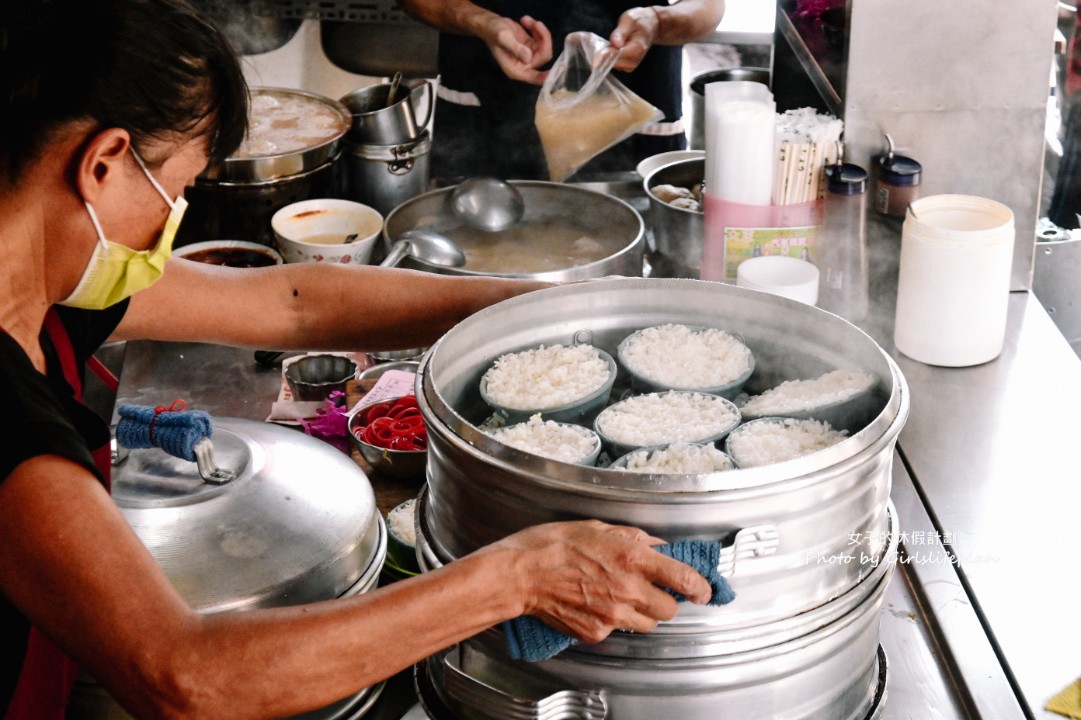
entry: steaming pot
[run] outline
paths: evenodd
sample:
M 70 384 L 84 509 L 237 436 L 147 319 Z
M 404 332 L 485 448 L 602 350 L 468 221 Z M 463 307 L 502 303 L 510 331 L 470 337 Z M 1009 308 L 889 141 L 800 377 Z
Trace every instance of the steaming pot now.
M 178 231 L 176 247 L 196 242 L 224 238 L 240 239 L 274 246 L 274 239 L 269 220 L 275 211 L 291 203 L 318 197 L 339 197 L 342 183 L 340 167 L 341 142 L 348 130 L 352 115 L 340 102 L 315 94 L 297 90 L 271 87 L 251 88 L 252 104 L 248 123 L 253 126 L 263 112 L 269 120 L 271 111 L 258 102 L 261 98 L 285 102 L 307 103 L 320 109 L 324 122 L 331 121 L 327 127 L 319 127 L 318 138 L 279 152 L 269 148 L 236 153 L 218 164 L 207 168 L 185 192 L 189 207 Z
M 615 279 L 602 282 L 568 285 L 524 295 L 482 310 L 453 328 L 427 353 L 418 373 L 418 400 L 430 432 L 428 487 L 419 521 L 428 568 L 440 565 L 525 527 L 548 521 L 589 518 L 636 526 L 670 541 L 691 538 L 722 540 L 722 570 L 737 594 L 734 602 L 719 608 L 685 605 L 677 616 L 648 635 L 617 633 L 605 641 L 526 668 L 507 660 L 499 639 L 464 643 L 466 675 L 506 691 L 515 681 L 498 679 L 526 673 L 534 686 L 586 688 L 608 696 L 657 694 L 659 705 L 630 703 L 617 713 L 582 717 L 641 718 L 667 716 L 713 719 L 719 706 L 739 707 L 743 718 L 771 717 L 762 697 L 837 681 L 822 697 L 836 717 L 863 717 L 879 673 L 877 611 L 888 576 L 894 522 L 889 506 L 892 453 L 909 408 L 908 388 L 896 364 L 871 338 L 842 318 L 785 298 L 724 284 L 680 279 Z M 700 475 L 650 475 L 571 465 L 516 451 L 495 441 L 477 428 L 490 413 L 479 396 L 479 378 L 499 355 L 543 344 L 588 342 L 610 352 L 634 329 L 668 322 L 718 327 L 743 337 L 756 357 L 756 370 L 745 390 L 753 395 L 789 379 L 809 378 L 837 368 L 866 371 L 878 378 L 876 387 L 842 424 L 850 436 L 832 447 L 798 459 L 755 468 Z M 430 680 L 440 693 L 447 694 L 443 660 L 434 659 Z M 785 673 L 798 654 L 809 675 Z M 753 675 L 757 690 L 740 689 L 740 678 Z M 696 694 L 725 701 L 699 705 Z M 621 374 L 612 398 L 628 388 Z

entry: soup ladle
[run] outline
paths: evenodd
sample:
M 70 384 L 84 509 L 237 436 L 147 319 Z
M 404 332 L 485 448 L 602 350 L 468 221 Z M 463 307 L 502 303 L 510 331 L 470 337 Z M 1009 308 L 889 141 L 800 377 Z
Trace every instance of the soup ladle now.
M 524 201 L 519 191 L 507 182 L 491 177 L 478 177 L 464 180 L 450 193 L 449 200 L 451 212 L 456 218 L 477 229 L 495 232 L 506 230 L 520 221 L 524 213 Z
M 451 240 L 442 234 L 422 228 L 414 228 L 402 232 L 380 265 L 384 267 L 392 267 L 397 265 L 408 255 L 428 264 L 447 267 L 459 267 L 465 264 L 466 258 L 461 249 Z

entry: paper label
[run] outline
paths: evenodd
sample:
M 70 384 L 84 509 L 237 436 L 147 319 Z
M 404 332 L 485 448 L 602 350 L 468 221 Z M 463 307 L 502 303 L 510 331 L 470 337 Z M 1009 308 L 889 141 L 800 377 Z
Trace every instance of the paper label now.
M 798 227 L 774 227 L 766 228 L 726 227 L 724 231 L 725 263 L 725 277 L 734 280 L 737 275 L 737 268 L 742 261 L 753 257 L 779 255 L 783 255 L 814 262 L 814 241 L 818 227 L 817 225 Z
M 407 371 L 397 370 L 388 370 L 381 375 L 373 387 L 347 414 L 351 416 L 363 408 L 380 401 L 414 394 L 416 374 Z

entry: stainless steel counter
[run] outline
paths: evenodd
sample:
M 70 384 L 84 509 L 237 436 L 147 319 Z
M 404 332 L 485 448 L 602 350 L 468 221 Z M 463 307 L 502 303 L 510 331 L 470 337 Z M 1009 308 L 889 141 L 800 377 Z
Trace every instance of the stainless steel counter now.
M 879 717 L 885 720 L 940 718 L 1058 718 L 1042 709 L 1047 700 L 1081 675 L 1081 629 L 1077 609 L 1081 595 L 1081 575 L 1072 561 L 1081 545 L 1081 470 L 1070 454 L 1081 435 L 1081 362 L 1031 293 L 1011 293 L 1007 347 L 999 359 L 981 366 L 962 369 L 935 368 L 911 360 L 894 351 L 891 340 L 899 225 L 873 221 L 869 229 L 875 312 L 864 328 L 896 358 L 912 390 L 911 412 L 895 456 L 893 498 L 898 511 L 904 551 L 881 614 L 882 644 L 889 663 L 887 699 Z M 251 351 L 201 345 L 141 342 L 128 344 L 117 402 L 158 405 L 182 396 L 192 406 L 217 414 L 264 419 L 277 392 L 278 370 L 257 367 Z M 370 716 L 378 720 L 398 719 L 412 704 L 407 673 L 392 681 Z

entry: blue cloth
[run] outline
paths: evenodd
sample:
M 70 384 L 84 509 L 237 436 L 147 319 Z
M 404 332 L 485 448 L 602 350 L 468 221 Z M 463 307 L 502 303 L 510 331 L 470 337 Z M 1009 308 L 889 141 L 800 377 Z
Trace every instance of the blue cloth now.
M 534 662 L 545 660 L 555 656 L 578 641 L 551 628 L 533 616 L 522 616 L 503 623 L 503 629 L 507 639 L 508 651 L 512 659 Z M 712 589 L 712 595 L 708 605 L 718 606 L 728 604 L 736 597 L 727 580 L 718 572 L 721 544 L 715 541 L 685 540 L 655 547 L 658 552 L 690 565 L 707 579 Z M 671 589 L 666 590 L 682 602 L 685 598 Z
M 190 461 L 195 461 L 194 445 L 201 439 L 211 437 L 213 430 L 210 416 L 205 411 L 167 411 L 159 412 L 150 406 L 122 405 L 118 408 L 119 419 L 116 430 L 117 442 L 127 449 L 138 449 L 158 447 L 171 455 Z

